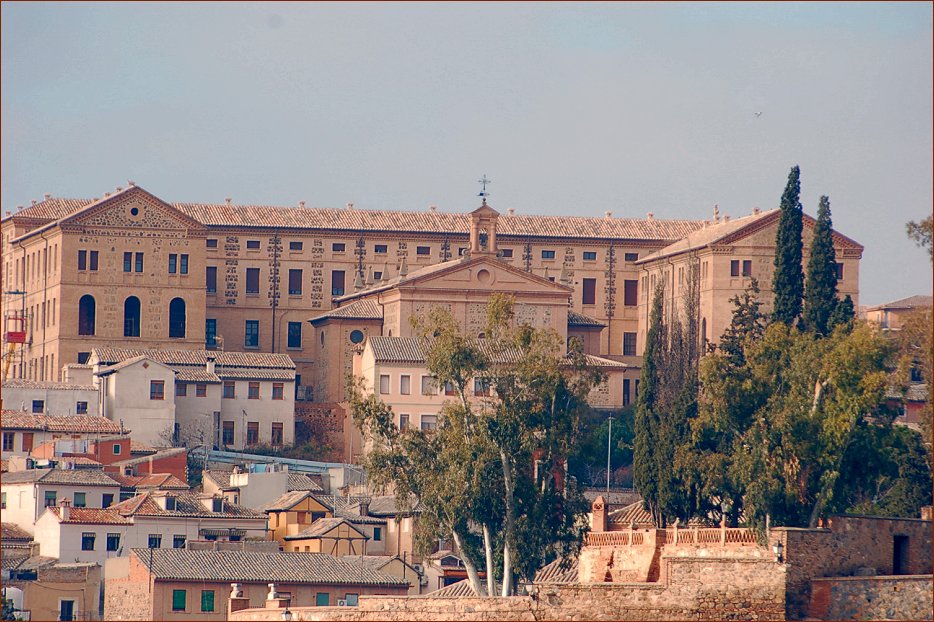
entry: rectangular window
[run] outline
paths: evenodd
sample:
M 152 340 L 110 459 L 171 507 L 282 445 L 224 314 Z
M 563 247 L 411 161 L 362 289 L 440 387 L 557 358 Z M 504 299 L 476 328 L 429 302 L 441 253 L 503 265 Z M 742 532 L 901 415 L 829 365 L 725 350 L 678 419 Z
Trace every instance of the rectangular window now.
M 382 541 L 382 528 L 380 527 L 374 527 L 373 538 L 374 541 Z
M 583 260 L 586 261 L 595 261 L 597 258 L 597 253 L 592 251 L 584 251 L 583 254 Z
M 186 611 L 187 591 L 183 589 L 175 589 L 172 593 L 172 611 Z
M 173 548 L 180 549 L 185 548 L 186 542 L 186 536 L 182 535 L 173 535 Z
M 339 253 L 344 253 L 345 251 L 345 243 L 338 243 L 334 242 L 336 243 L 332 243 L 332 252 Z
M 78 250 L 78 270 L 83 271 L 87 270 L 87 250 Z
M 628 356 L 636 356 L 636 332 L 624 332 L 623 339 L 623 355 Z
M 410 422 L 410 415 L 403 413 L 399 415 L 399 428 L 400 432 L 403 432 L 409 428 Z
M 447 396 L 453 396 L 457 394 L 454 385 L 450 382 L 444 382 L 444 394 Z
M 752 276 L 752 260 L 743 260 L 742 265 L 742 277 L 748 277 Z
M 289 250 L 292 251 L 302 251 L 303 249 L 303 242 L 299 241 L 290 241 L 289 244 Z
M 44 409 L 44 400 L 32 400 L 32 413 L 39 414 L 43 413 Z
M 77 508 L 82 508 L 86 507 L 86 492 L 75 492 L 73 496 L 73 506 Z
M 114 499 L 114 495 L 111 493 L 103 493 L 102 496 L 102 508 L 110 507 L 113 503 Z
M 623 379 L 623 405 L 626 406 L 630 404 L 630 395 L 631 383 L 630 379 Z
M 288 286 L 290 295 L 302 295 L 302 269 L 289 269 L 288 276 Z
M 31 452 L 33 448 L 34 440 L 34 432 L 22 432 L 22 451 L 26 453 Z
M 44 494 L 44 507 L 51 507 L 57 505 L 57 492 L 53 490 L 47 490 Z
M 271 424 L 271 445 L 276 446 L 283 446 L 283 424 L 279 422 L 275 422 Z
M 246 268 L 246 294 L 259 294 L 259 286 L 260 272 L 259 268 Z
M 98 271 L 99 251 L 93 250 L 89 254 L 89 271 Z
M 388 249 L 387 250 L 387 245 L 383 244 L 377 244 L 374 248 L 374 252 L 377 254 L 386 254 Z
M 500 256 L 504 258 L 512 258 L 513 256 L 513 249 L 509 248 L 503 248 L 505 249 L 500 249 Z
M 273 383 L 272 388 L 272 400 L 284 400 L 284 383 Z
M 178 254 L 169 254 L 168 259 L 168 270 L 169 274 L 175 274 L 177 271 L 177 264 Z
M 136 252 L 135 255 L 134 269 L 136 273 L 142 273 L 144 268 L 144 254 L 141 252 Z
M 421 430 L 426 431 L 437 430 L 437 415 L 421 415 L 420 426 Z
M 639 257 L 639 253 L 624 253 L 624 261 L 628 262 L 632 262 L 637 261 Z
M 246 242 L 246 246 L 247 250 L 259 250 L 260 248 L 260 241 L 258 240 L 249 240 Z
M 358 606 L 358 594 L 352 593 L 347 593 L 344 600 L 345 600 L 348 606 Z
M 557 253 L 553 250 L 542 250 L 541 253 L 541 258 L 544 259 L 555 259 L 555 254 Z
M 345 287 L 345 273 L 341 270 L 334 270 L 332 273 L 332 279 L 331 290 L 332 296 L 340 296 L 344 295 Z
M 161 541 L 162 537 L 161 534 L 149 534 L 148 539 L 148 548 L 153 549 L 161 548 Z
M 474 378 L 474 394 L 478 396 L 489 396 L 490 392 L 491 384 L 489 378 Z
M 175 397 L 187 397 L 187 384 L 182 382 L 176 382 L 175 389 Z
M 150 400 L 164 400 L 164 381 L 154 381 L 156 380 L 150 382 Z
M 259 348 L 259 320 L 246 320 L 245 325 L 245 333 L 244 346 L 248 348 Z
M 2 451 L 14 451 L 14 445 L 15 433 L 11 432 L 2 432 Z
M 218 247 L 218 240 L 216 239 L 206 239 L 206 248 L 211 249 L 217 249 Z
M 844 264 L 837 262 L 835 265 L 835 275 L 837 280 L 839 281 L 844 279 Z
M 375 271 L 373 274 L 375 282 L 376 281 L 380 281 L 382 278 L 383 271 Z
M 256 445 L 259 441 L 259 422 L 247 422 L 247 445 L 250 446 Z
M 222 397 L 225 399 L 235 399 L 235 381 L 224 381 L 223 386 L 223 390 Z
M 435 382 L 433 376 L 421 376 L 421 394 L 427 396 L 431 395 L 435 395 Z
M 217 347 L 217 320 L 213 318 L 206 318 L 205 331 L 205 346 L 208 348 L 212 348 Z
M 259 382 L 248 382 L 248 399 L 259 399 L 260 386 Z
M 587 305 L 595 305 L 596 282 L 596 278 L 584 278 L 582 281 L 582 304 Z
M 188 274 L 189 258 L 189 254 L 181 254 L 179 260 L 179 274 Z
M 131 272 L 132 268 L 132 252 L 124 252 L 123 259 L 123 272 L 127 273 Z
M 222 441 L 225 446 L 230 446 L 234 444 L 234 421 L 223 421 L 223 434 Z
M 329 606 L 330 602 L 330 594 L 325 592 L 317 592 L 315 599 L 315 606 Z
M 730 271 L 731 277 L 740 277 L 740 260 L 731 260 L 730 267 Z
M 400 394 L 405 395 L 409 395 L 411 392 L 411 375 L 400 375 Z
M 112 453 L 115 455 L 120 455 L 122 452 L 122 447 L 119 443 L 115 443 L 112 449 Z
M 76 404 L 76 414 L 87 414 L 88 410 L 88 402 L 84 401 L 77 401 Z
M 638 302 L 638 280 L 624 280 L 624 306 L 637 306 Z
M 200 383 L 196 385 L 196 397 L 206 397 L 206 384 Z
M 302 322 L 288 322 L 287 329 L 287 347 L 290 348 L 300 349 L 302 346 Z
M 108 533 L 107 538 L 106 551 L 117 551 L 120 547 L 120 543 L 121 537 L 119 533 Z
M 81 550 L 86 551 L 93 551 L 95 547 L 96 534 L 92 532 L 82 532 L 82 543 Z
M 215 594 L 214 590 L 201 590 L 201 612 L 214 612 L 215 608 Z
M 416 256 L 430 256 L 431 250 L 429 246 L 416 246 Z
M 389 394 L 390 390 L 390 379 L 389 375 L 384 374 L 379 376 L 379 390 L 380 394 L 385 395 Z

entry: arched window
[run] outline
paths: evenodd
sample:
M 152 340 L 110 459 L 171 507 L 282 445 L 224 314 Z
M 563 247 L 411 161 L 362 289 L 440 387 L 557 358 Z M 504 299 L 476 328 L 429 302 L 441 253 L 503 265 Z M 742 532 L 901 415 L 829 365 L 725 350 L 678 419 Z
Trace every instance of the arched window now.
M 141 315 L 141 305 L 139 299 L 134 296 L 130 296 L 125 300 L 124 307 L 124 337 L 140 337 Z
M 180 298 L 175 298 L 170 302 L 169 309 L 169 338 L 184 338 L 186 331 L 186 310 L 185 301 Z
M 79 302 L 79 318 L 78 335 L 95 335 L 96 317 L 96 302 L 92 295 L 83 295 Z

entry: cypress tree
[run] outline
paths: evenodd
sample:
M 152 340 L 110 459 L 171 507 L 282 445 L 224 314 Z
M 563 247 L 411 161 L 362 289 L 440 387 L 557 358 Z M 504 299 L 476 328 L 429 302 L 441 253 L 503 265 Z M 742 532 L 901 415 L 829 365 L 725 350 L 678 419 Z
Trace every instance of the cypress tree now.
M 651 514 L 657 526 L 664 527 L 664 522 L 659 505 L 659 486 L 658 473 L 656 465 L 657 435 L 660 419 L 656 409 L 659 387 L 659 368 L 664 359 L 667 339 L 666 332 L 662 317 L 663 303 L 663 289 L 659 285 L 654 293 L 650 317 L 650 322 L 645 344 L 640 388 L 634 418 L 633 469 L 634 485 L 643 497 L 645 507 Z
M 817 336 L 825 336 L 833 330 L 830 322 L 837 305 L 837 283 L 835 253 L 832 238 L 832 228 L 829 198 L 821 195 L 808 266 L 807 285 L 804 304 L 803 317 L 806 328 Z
M 774 261 L 775 269 L 772 286 L 774 297 L 772 320 L 776 322 L 782 322 L 788 325 L 793 325 L 801 312 L 804 283 L 804 277 L 802 267 L 802 207 L 799 199 L 800 193 L 800 170 L 797 165 L 791 169 L 781 201 L 781 211 L 777 235 Z

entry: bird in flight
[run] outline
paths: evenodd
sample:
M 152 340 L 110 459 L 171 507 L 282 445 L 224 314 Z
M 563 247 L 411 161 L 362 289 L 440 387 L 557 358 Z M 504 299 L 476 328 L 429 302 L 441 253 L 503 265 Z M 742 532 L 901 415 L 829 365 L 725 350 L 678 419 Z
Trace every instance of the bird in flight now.
M 759 111 L 758 112 L 754 112 L 754 114 L 757 118 L 761 116 L 763 112 Z

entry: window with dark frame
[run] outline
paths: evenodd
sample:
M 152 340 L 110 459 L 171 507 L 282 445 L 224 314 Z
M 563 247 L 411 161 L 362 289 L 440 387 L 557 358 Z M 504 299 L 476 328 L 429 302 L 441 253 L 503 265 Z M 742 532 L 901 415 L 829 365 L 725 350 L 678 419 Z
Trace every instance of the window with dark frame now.
M 752 260 L 742 260 L 742 277 L 748 277 L 752 276 Z
M 302 347 L 302 322 L 288 322 L 287 327 L 287 348 L 294 348 L 298 349 Z
M 270 444 L 273 446 L 283 446 L 283 424 L 279 422 L 273 422 L 271 425 L 271 437 Z
M 639 254 L 637 253 L 624 253 L 624 261 L 629 262 L 633 262 L 638 260 Z
M 206 318 L 205 322 L 205 344 L 207 348 L 212 348 L 217 347 L 217 320 L 214 318 Z
M 121 537 L 119 533 L 108 533 L 107 536 L 106 551 L 117 551 L 120 547 L 120 541 Z
M 222 443 L 226 446 L 230 446 L 234 444 L 234 421 L 224 421 L 223 424 Z
M 218 248 L 218 240 L 216 239 L 206 239 L 206 248 L 210 249 L 214 249 Z
M 383 244 L 378 244 L 374 246 L 374 253 L 379 254 L 386 254 L 388 250 L 388 249 L 387 245 Z
M 224 381 L 223 386 L 222 398 L 227 399 L 235 399 L 235 381 Z
M 188 274 L 189 258 L 189 254 L 181 254 L 179 262 L 179 270 L 180 274 Z
M 303 242 L 299 241 L 290 241 L 289 244 L 289 250 L 292 251 L 302 251 L 303 249 Z
M 92 532 L 83 532 L 82 537 L 81 550 L 86 551 L 95 551 L 95 546 L 96 534 Z
M 87 271 L 87 250 L 78 250 L 78 271 Z
M 260 268 L 246 268 L 246 294 L 258 294 L 259 292 Z
M 178 254 L 169 254 L 168 259 L 168 270 L 169 274 L 175 274 L 177 271 L 177 263 Z
M 175 394 L 176 397 L 187 397 L 187 384 L 183 382 L 176 382 L 175 389 L 176 387 Z
M 136 273 L 142 273 L 144 266 L 144 254 L 141 252 L 135 252 L 135 260 L 134 269 Z
M 148 539 L 148 548 L 152 549 L 156 549 L 161 548 L 161 542 L 162 538 L 161 534 L 149 534 Z
M 333 270 L 331 274 L 332 278 L 331 291 L 332 296 L 340 296 L 344 295 L 345 289 L 345 272 L 342 270 Z
M 164 389 L 164 381 L 158 380 L 150 381 L 150 400 L 165 400 Z
M 284 400 L 284 383 L 273 383 L 272 388 L 272 400 Z
M 582 281 L 582 305 L 595 305 L 596 287 L 596 278 L 584 278 Z
M 186 611 L 187 591 L 183 589 L 174 589 L 172 593 L 172 611 Z
M 623 337 L 623 355 L 628 356 L 636 356 L 636 332 L 624 332 Z
M 123 257 L 123 271 L 126 273 L 130 273 L 132 270 L 132 252 L 124 252 Z
M 595 261 L 597 258 L 597 253 L 593 251 L 584 251 L 583 254 L 583 260 L 586 261 Z
M 76 401 L 76 414 L 88 414 L 88 401 Z
M 44 400 L 32 400 L 32 413 L 36 414 L 40 414 L 44 412 Z
M 259 250 L 260 248 L 260 241 L 258 240 L 248 240 L 246 243 L 246 249 L 249 250 Z
M 244 346 L 248 348 L 259 348 L 259 320 L 245 320 L 245 329 Z
M 259 441 L 259 422 L 247 422 L 247 445 L 250 446 L 256 445 Z
M 624 280 L 624 306 L 638 306 L 638 280 Z
M 512 258 L 513 256 L 513 249 L 509 248 L 502 248 L 504 249 L 500 249 L 499 253 L 501 257 L 506 258 Z
M 551 259 L 555 259 L 556 251 L 552 250 L 542 250 L 541 253 L 541 258 L 547 260 Z
M 206 389 L 207 385 L 203 383 L 197 383 L 196 386 L 196 397 L 206 397 Z
M 254 400 L 259 399 L 260 395 L 260 382 L 248 382 L 248 399 Z
M 288 274 L 288 287 L 289 295 L 302 295 L 302 277 L 303 271 L 300 269 L 289 269 Z
M 93 250 L 89 252 L 89 271 L 98 271 L 99 251 Z
M 332 252 L 338 253 L 342 253 L 345 252 L 345 247 L 346 249 L 345 243 L 332 243 Z
M 416 246 L 416 256 L 429 256 L 431 252 L 431 248 L 428 246 Z
M 730 265 L 730 273 L 731 277 L 740 277 L 740 260 L 731 260 Z
M 836 261 L 835 266 L 835 276 L 838 281 L 844 280 L 844 264 Z

